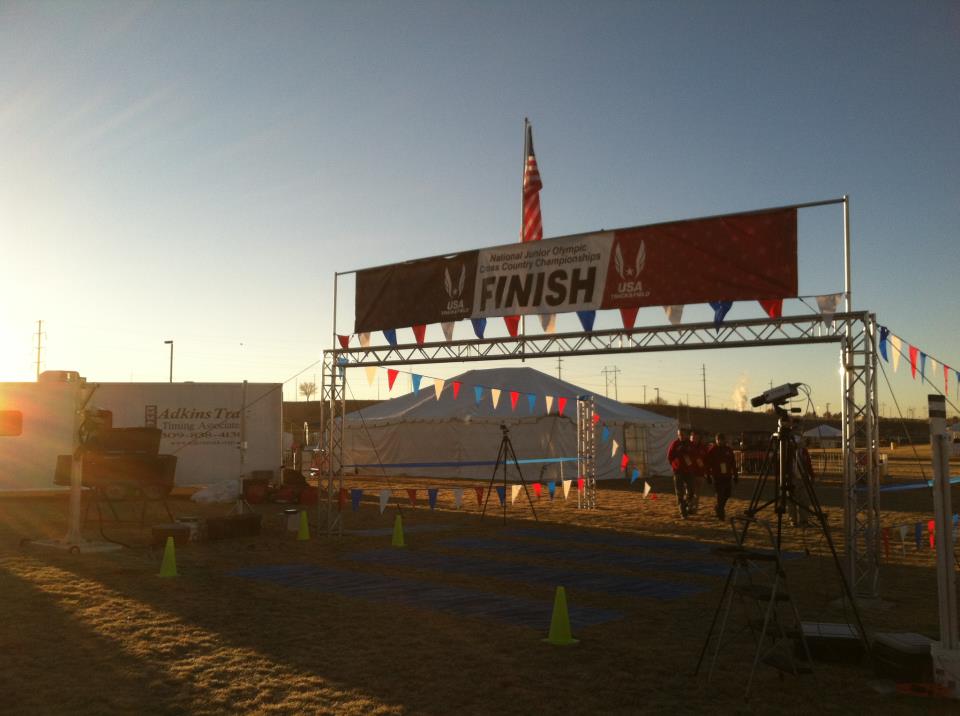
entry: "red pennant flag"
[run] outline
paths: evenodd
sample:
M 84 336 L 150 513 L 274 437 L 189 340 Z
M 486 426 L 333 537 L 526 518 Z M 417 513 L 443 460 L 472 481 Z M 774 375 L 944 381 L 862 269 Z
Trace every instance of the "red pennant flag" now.
M 508 332 L 511 337 L 517 337 L 519 328 L 520 318 L 519 314 L 514 316 L 503 316 Z
M 909 349 L 909 358 L 910 360 L 912 377 L 915 379 L 916 375 L 918 352 L 918 349 L 910 344 Z
M 452 386 L 453 384 L 453 395 L 455 400 L 457 399 L 460 391 L 461 385 L 460 381 L 453 381 Z
M 425 333 L 426 327 L 425 323 L 420 325 L 414 325 L 412 328 L 417 345 L 423 345 L 425 338 Z
M 625 471 L 627 468 L 629 462 L 629 458 L 625 452 L 622 456 L 621 461 L 621 470 Z
M 534 482 L 533 486 L 535 495 L 539 501 L 542 491 L 542 484 L 538 482 Z
M 510 391 L 510 395 L 511 409 L 515 412 L 517 402 L 519 397 L 519 391 Z
M 340 344 L 343 349 L 347 349 L 349 344 L 350 336 L 348 335 L 339 335 L 338 333 L 337 337 Z
M 931 549 L 935 548 L 935 520 L 929 520 L 927 525 L 928 529 L 929 537 L 929 545 Z
M 338 507 L 341 512 L 344 507 L 348 497 L 348 492 L 347 488 L 340 488 L 338 502 Z
M 594 412 L 592 417 L 592 421 L 595 426 L 600 420 L 600 417 L 598 413 Z
M 484 487 L 475 487 L 476 496 L 477 500 L 478 506 L 482 505 L 484 493 Z
M 639 307 L 630 307 L 626 308 L 619 308 L 624 329 L 631 332 L 634 327 L 636 318 L 638 313 Z
M 558 415 L 562 416 L 567 403 L 567 398 L 562 396 L 558 398 Z
M 782 317 L 782 299 L 775 299 L 771 300 L 760 300 L 758 301 L 764 310 L 770 318 L 778 318 Z
M 387 368 L 388 378 L 388 390 L 392 390 L 399 371 L 395 369 Z
M 407 491 L 411 506 L 415 506 L 417 497 L 417 490 L 414 488 L 408 488 Z
M 581 477 L 578 478 L 578 491 L 580 492 L 584 492 L 585 488 L 585 478 L 581 476 Z
M 648 497 L 648 499 L 652 500 L 656 500 L 657 499 L 657 495 L 658 494 L 651 492 Z
M 889 528 L 885 527 L 882 530 L 882 538 L 884 553 L 885 558 L 889 558 Z

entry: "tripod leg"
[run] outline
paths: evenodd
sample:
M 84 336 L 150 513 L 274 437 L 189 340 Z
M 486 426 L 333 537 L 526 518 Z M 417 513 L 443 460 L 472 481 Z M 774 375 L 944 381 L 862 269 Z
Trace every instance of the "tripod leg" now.
M 534 505 L 527 488 L 527 485 L 522 474 L 516 455 L 509 437 L 507 437 L 507 446 L 509 449 L 510 455 L 517 470 L 521 484 L 536 521 L 538 521 L 538 519 Z
M 727 575 L 721 595 L 716 608 L 705 640 L 696 665 L 693 676 L 697 676 L 707 651 L 719 616 L 732 581 L 735 565 L 732 565 Z
M 489 483 L 488 482 L 487 492 L 484 498 L 481 514 L 481 520 L 484 518 L 490 492 L 493 488 L 494 482 L 496 478 L 498 468 L 504 462 L 506 453 L 505 446 L 506 437 L 501 442 L 497 457 Z

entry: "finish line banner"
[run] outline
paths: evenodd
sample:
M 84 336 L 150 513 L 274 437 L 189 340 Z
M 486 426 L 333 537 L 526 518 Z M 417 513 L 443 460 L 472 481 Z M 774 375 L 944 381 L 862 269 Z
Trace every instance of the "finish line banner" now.
M 357 333 L 474 318 L 699 303 L 722 300 L 777 299 L 797 296 L 797 209 L 787 209 L 668 223 L 513 244 L 357 271 L 354 326 Z

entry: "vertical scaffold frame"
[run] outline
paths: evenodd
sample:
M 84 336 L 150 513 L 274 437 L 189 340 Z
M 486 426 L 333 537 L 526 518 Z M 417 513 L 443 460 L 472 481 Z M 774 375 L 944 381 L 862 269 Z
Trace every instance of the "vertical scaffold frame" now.
M 578 471 L 577 479 L 584 479 L 584 488 L 581 495 L 578 487 L 578 506 L 582 509 L 595 509 L 597 505 L 596 460 L 596 424 L 594 420 L 595 408 L 594 395 L 582 395 L 577 397 L 577 415 Z

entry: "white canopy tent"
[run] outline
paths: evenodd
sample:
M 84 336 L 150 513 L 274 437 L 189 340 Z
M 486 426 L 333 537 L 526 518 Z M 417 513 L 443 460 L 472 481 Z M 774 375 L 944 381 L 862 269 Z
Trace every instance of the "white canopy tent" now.
M 842 431 L 827 424 L 821 424 L 808 430 L 803 433 L 803 437 L 812 440 L 816 440 L 820 446 L 829 446 L 834 445 L 839 446 L 842 436 Z
M 591 392 L 533 369 L 524 367 L 469 371 L 447 381 L 438 399 L 433 383 L 425 381 L 417 394 L 411 393 L 347 415 L 344 430 L 344 464 L 347 471 L 358 473 L 490 479 L 501 442 L 500 425 L 505 423 L 526 481 L 577 478 L 576 462 L 557 462 L 556 458 L 577 458 L 576 398 Z M 643 475 L 670 475 L 665 451 L 676 433 L 677 421 L 594 394 L 595 408 L 600 417 L 597 428 L 597 479 L 623 478 L 621 466 L 626 430 L 631 433 L 628 470 L 638 468 Z M 558 415 L 559 398 L 567 399 L 563 416 Z M 462 384 L 457 400 L 453 395 L 454 380 Z M 515 408 L 511 406 L 511 390 L 519 393 Z M 501 391 L 496 408 L 492 399 L 494 390 Z M 551 411 L 547 414 L 547 399 L 552 399 Z M 516 480 L 512 465 L 508 475 Z

